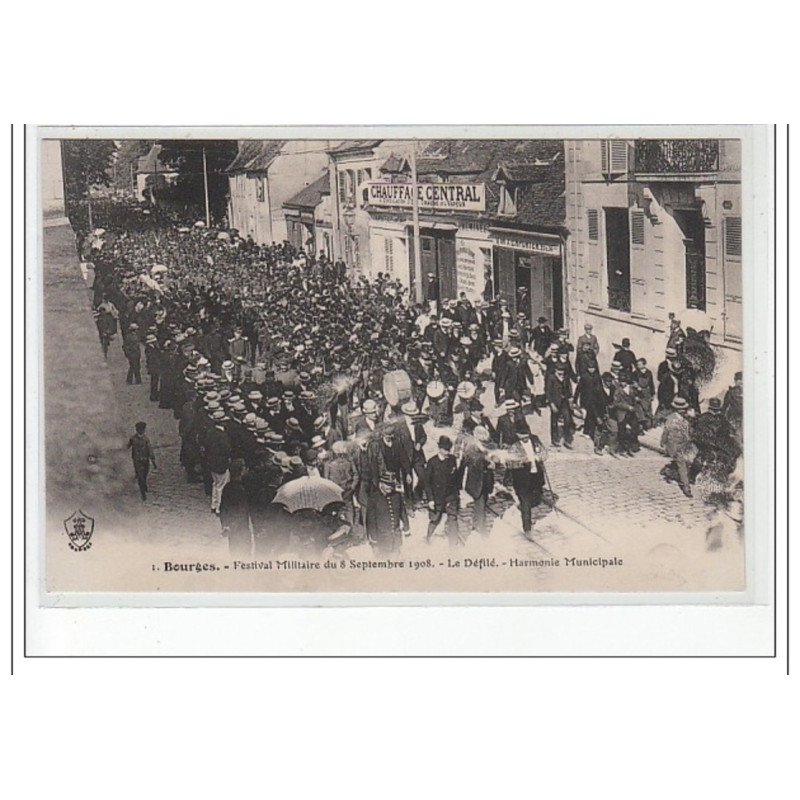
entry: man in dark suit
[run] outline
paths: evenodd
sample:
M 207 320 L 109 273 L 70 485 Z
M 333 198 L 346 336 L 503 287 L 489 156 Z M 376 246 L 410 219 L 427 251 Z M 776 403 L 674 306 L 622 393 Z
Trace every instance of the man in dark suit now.
M 533 348 L 540 356 L 544 356 L 545 352 L 553 340 L 553 334 L 544 317 L 539 317 L 537 325 L 531 332 L 531 339 L 533 343 Z
M 559 363 L 555 367 L 552 373 L 547 376 L 545 392 L 551 414 L 550 419 L 551 444 L 556 447 L 560 446 L 562 435 L 565 448 L 572 449 L 574 423 L 569 402 L 572 395 L 571 384 L 566 374 L 565 367 Z
M 404 416 L 395 423 L 395 432 L 400 445 L 406 455 L 406 459 L 417 478 L 416 485 L 413 485 L 413 498 L 418 501 L 422 499 L 425 486 L 425 479 L 426 459 L 423 448 L 428 439 L 424 427 L 424 419 L 421 415 L 415 402 L 411 401 L 402 405 L 401 410 Z M 412 483 L 406 480 L 404 476 L 407 497 L 412 496 Z
M 512 398 L 505 401 L 504 406 L 504 413 L 497 419 L 496 428 L 496 441 L 501 446 L 510 446 L 518 441 L 516 430 L 518 421 L 524 420 L 519 403 Z
M 491 368 L 492 378 L 494 382 L 494 391 L 495 405 L 499 406 L 502 400 L 503 387 L 505 380 L 505 374 L 509 359 L 507 351 L 503 348 L 503 343 L 501 339 L 495 339 L 492 344 L 493 348 L 493 354 L 491 364 Z
M 506 399 L 513 398 L 521 403 L 523 396 L 529 394 L 528 384 L 534 381 L 526 359 L 522 359 L 523 354 L 521 349 L 517 347 L 512 347 L 509 352 L 509 360 L 506 366 L 503 385 Z
M 203 444 L 204 456 L 212 478 L 211 508 L 214 513 L 219 514 L 222 491 L 229 480 L 229 467 L 231 459 L 231 445 L 223 424 L 226 420 L 225 412 L 215 412 L 214 425 L 208 428 L 204 437 Z
M 486 428 L 479 426 L 474 429 L 475 442 L 468 446 L 464 453 L 462 467 L 464 474 L 464 489 L 473 500 L 472 511 L 472 530 L 484 536 L 488 534 L 486 523 L 486 504 L 494 485 L 494 471 L 491 463 L 488 458 L 486 446 L 490 440 L 490 435 Z
M 597 429 L 598 423 L 605 416 L 607 400 L 606 394 L 603 389 L 602 380 L 598 372 L 596 363 L 589 362 L 586 367 L 586 371 L 579 378 L 574 395 L 574 400 L 584 409 L 585 415 L 583 429 L 584 434 L 594 440 Z
M 537 436 L 531 434 L 527 425 L 520 424 L 517 428 L 518 443 L 514 448 L 514 454 L 518 459 L 515 463 L 520 464 L 511 470 L 512 484 L 519 501 L 523 532 L 527 538 L 531 538 L 532 532 L 532 509 L 541 503 L 545 479 L 544 474 L 544 461 L 546 457 L 546 452 L 541 442 Z
M 458 530 L 459 493 L 460 489 L 460 471 L 455 457 L 451 452 L 453 443 L 448 436 L 441 436 L 438 441 L 438 453 L 428 461 L 427 476 L 427 492 L 430 514 L 426 540 L 430 544 L 435 531 L 445 514 L 447 518 L 446 531 L 451 548 L 463 543 Z

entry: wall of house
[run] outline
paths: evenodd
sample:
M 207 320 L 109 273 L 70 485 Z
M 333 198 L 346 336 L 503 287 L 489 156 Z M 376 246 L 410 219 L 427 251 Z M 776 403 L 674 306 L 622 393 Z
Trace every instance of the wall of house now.
M 370 260 L 369 264 L 365 264 L 364 273 L 369 277 L 374 279 L 379 271 L 388 276 L 393 280 L 399 280 L 405 289 L 410 290 L 410 278 L 407 228 L 401 223 L 373 221 L 369 230 L 369 244 Z
M 229 176 L 229 188 L 230 194 L 229 205 L 230 227 L 237 229 L 242 237 L 252 236 L 255 242 L 262 244 L 280 240 L 275 237 L 270 210 L 270 192 L 264 173 L 238 173 Z
M 283 203 L 290 199 L 305 187 L 316 181 L 327 168 L 329 159 L 327 151 L 331 144 L 329 140 L 310 141 L 306 140 L 294 140 L 287 142 L 269 166 L 267 174 L 269 187 L 269 210 L 274 241 L 283 241 L 286 237 L 286 223 L 283 211 Z
M 333 218 L 335 258 L 347 260 L 347 238 L 356 238 L 358 246 L 358 261 L 347 264 L 357 272 L 370 275 L 385 270 L 379 266 L 386 259 L 381 249 L 373 252 L 371 230 L 372 219 L 364 209 L 364 201 L 358 181 L 359 171 L 370 170 L 371 180 L 377 180 L 380 176 L 379 170 L 391 154 L 402 156 L 410 155 L 412 147 L 418 146 L 416 142 L 405 140 L 385 140 L 368 153 L 350 155 L 344 154 L 336 156 L 330 163 L 332 214 Z M 349 170 L 357 177 L 352 202 L 342 203 L 339 189 L 343 179 L 343 173 Z
M 45 140 L 41 140 L 40 161 L 42 212 L 44 221 L 57 220 L 65 221 L 65 204 L 61 144 L 60 140 Z
M 668 181 L 649 184 L 623 180 L 608 183 L 600 173 L 600 141 L 566 142 L 566 184 L 568 302 L 570 309 L 570 331 L 573 342 L 583 331 L 584 324 L 591 323 L 601 345 L 600 365 L 607 370 L 614 351 L 612 344 L 627 335 L 635 352 L 653 364 L 662 360 L 669 326 L 669 312 L 673 312 L 685 327 L 712 330 L 712 343 L 726 347 L 740 348 L 741 339 L 735 336 L 741 320 L 741 267 L 735 258 L 725 257 L 723 241 L 724 216 L 741 216 L 740 182 L 733 168 L 737 162 L 733 146 L 722 149 L 720 174 L 716 180 Z M 626 208 L 631 227 L 634 215 L 643 215 L 643 239 L 639 245 L 630 241 L 631 311 L 609 309 L 606 244 L 607 238 L 604 209 L 611 207 Z M 706 258 L 706 310 L 690 309 L 686 306 L 685 235 L 675 216 L 675 209 L 698 208 L 703 217 Z M 589 237 L 589 209 L 598 211 L 598 237 L 594 240 Z

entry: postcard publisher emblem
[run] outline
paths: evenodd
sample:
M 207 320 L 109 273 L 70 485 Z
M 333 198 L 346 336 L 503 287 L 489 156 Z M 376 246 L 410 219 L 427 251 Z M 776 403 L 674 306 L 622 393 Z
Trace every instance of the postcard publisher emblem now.
M 88 550 L 91 546 L 91 539 L 94 529 L 94 519 L 90 517 L 80 510 L 76 510 L 74 513 L 64 520 L 64 528 L 69 538 L 69 547 L 77 552 Z

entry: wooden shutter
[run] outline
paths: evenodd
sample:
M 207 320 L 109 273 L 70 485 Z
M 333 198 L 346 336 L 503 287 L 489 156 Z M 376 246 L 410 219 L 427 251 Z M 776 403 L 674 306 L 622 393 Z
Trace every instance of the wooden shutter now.
M 341 206 L 345 205 L 347 200 L 346 175 L 346 171 L 338 171 L 338 194 L 339 202 Z
M 601 171 L 604 175 L 609 173 L 609 162 L 608 153 L 610 144 L 609 140 L 601 140 Z
M 385 271 L 390 274 L 394 273 L 393 264 L 393 240 L 389 235 L 384 238 L 384 249 Z
M 644 212 L 638 209 L 630 209 L 630 266 L 631 300 L 631 313 L 637 316 L 648 316 L 648 293 L 645 252 L 645 235 Z
M 725 217 L 725 235 L 724 239 L 725 247 L 725 258 L 741 258 L 742 252 L 742 242 L 741 217 Z
M 587 209 L 587 217 L 588 239 L 591 241 L 599 241 L 599 214 L 597 209 Z
M 610 143 L 609 162 L 610 160 L 609 171 L 612 174 L 625 174 L 628 170 L 628 146 L 626 141 L 612 140 Z
M 498 289 L 499 297 L 507 300 L 511 314 L 516 313 L 516 282 L 514 252 L 510 250 L 502 248 L 495 248 L 493 252 L 497 261 Z

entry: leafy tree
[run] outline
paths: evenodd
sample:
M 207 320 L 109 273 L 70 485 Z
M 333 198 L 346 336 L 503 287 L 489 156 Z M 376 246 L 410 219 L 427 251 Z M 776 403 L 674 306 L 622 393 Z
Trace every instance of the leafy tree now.
M 110 186 L 112 179 L 111 167 L 113 162 L 113 156 L 118 148 L 113 140 L 76 139 L 74 140 L 62 140 L 62 154 L 65 182 L 65 199 L 68 211 L 74 210 L 82 205 L 88 196 L 90 186 Z
M 203 151 L 205 150 L 210 212 L 213 219 L 219 219 L 226 213 L 228 192 L 228 177 L 225 170 L 237 154 L 237 140 L 162 140 L 161 160 L 177 171 L 178 175 L 175 185 L 163 192 L 171 203 L 178 204 L 199 214 L 198 219 L 204 215 L 204 184 Z

